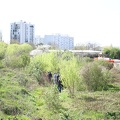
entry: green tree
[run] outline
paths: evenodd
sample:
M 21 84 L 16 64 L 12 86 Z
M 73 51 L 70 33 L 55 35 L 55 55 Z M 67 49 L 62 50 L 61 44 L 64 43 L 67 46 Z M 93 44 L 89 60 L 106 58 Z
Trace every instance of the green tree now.
M 60 70 L 61 78 L 65 87 L 68 88 L 69 91 L 71 95 L 75 95 L 74 94 L 75 89 L 78 84 L 77 81 L 78 83 L 79 77 L 79 68 L 77 60 L 73 55 L 73 54 L 69 52 L 65 52 L 62 56 L 59 66 Z
M 29 63 L 28 69 L 30 73 L 34 76 L 39 84 L 43 84 L 44 83 L 44 79 L 42 78 L 42 74 L 43 74 L 46 68 L 47 64 L 46 65 L 45 61 L 42 61 L 41 56 L 36 56 L 33 58 L 31 58 L 30 65 Z
M 15 44 L 11 44 L 9 45 L 8 46 L 6 50 L 5 57 L 5 58 L 4 62 L 7 67 L 12 67 L 13 68 L 20 67 L 24 67 L 30 62 L 30 58 L 29 53 L 32 49 L 32 48 L 33 47 L 28 44 L 21 44 L 23 45 Z
M 104 55 L 113 59 L 120 59 L 120 48 L 112 47 L 108 47 L 110 48 L 104 48 L 103 53 L 106 54 Z
M 3 42 L 0 42 L 0 59 L 3 59 L 4 58 L 7 47 L 7 44 Z
M 41 82 L 42 84 L 44 80 L 42 76 L 45 75 L 43 74 L 49 71 L 52 71 L 53 74 L 53 72 L 57 72 L 59 71 L 59 67 L 58 64 L 59 66 L 59 61 L 58 54 L 56 53 L 44 53 L 41 55 L 37 55 L 32 58 L 31 59 L 28 69 L 29 69 L 30 73 L 32 73 L 33 77 L 34 76 L 40 85 Z

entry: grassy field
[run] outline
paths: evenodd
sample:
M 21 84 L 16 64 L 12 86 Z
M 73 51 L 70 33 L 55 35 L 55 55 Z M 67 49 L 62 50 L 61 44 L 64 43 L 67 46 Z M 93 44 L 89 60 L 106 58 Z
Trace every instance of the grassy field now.
M 105 91 L 101 91 L 91 92 L 86 90 L 76 91 L 75 90 L 74 96 L 70 96 L 68 89 L 64 88 L 64 90 L 60 93 L 58 92 L 57 87 L 53 84 L 46 83 L 45 85 L 39 85 L 35 78 L 29 74 L 23 69 L 19 69 L 1 68 L 0 71 L 0 119 L 3 120 L 57 120 L 119 120 L 120 118 L 120 72 L 114 69 L 111 69 L 112 72 L 114 76 L 113 76 L 111 84 L 109 85 L 109 89 Z

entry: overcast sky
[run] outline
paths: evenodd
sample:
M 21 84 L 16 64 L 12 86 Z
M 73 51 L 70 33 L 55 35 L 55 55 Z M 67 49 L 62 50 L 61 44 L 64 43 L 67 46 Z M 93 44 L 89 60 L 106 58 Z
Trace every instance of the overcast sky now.
M 0 0 L 0 31 L 1 29 L 3 34 L 3 38 L 7 43 L 10 39 L 10 23 L 15 21 L 17 22 L 21 20 L 35 24 L 35 34 L 38 35 L 44 36 L 46 34 L 55 34 L 53 33 L 67 34 L 74 37 L 75 43 L 76 44 L 78 43 L 93 42 L 98 44 L 107 46 L 112 44 L 114 46 L 120 46 L 120 0 Z

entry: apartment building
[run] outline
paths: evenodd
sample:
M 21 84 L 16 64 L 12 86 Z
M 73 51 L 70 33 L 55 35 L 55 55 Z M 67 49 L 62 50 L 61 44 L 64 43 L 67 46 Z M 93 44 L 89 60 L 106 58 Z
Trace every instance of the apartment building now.
M 10 40 L 12 41 L 13 40 L 17 40 L 20 44 L 25 43 L 34 43 L 35 30 L 35 26 L 33 24 L 24 22 L 22 21 L 18 22 L 15 22 L 10 24 Z
M 43 44 L 44 38 L 43 39 L 40 35 L 36 35 L 35 38 L 34 43 L 35 45 L 42 44 Z
M 45 35 L 44 38 L 44 44 L 53 45 L 57 48 L 63 50 L 72 50 L 74 47 L 74 38 L 72 37 L 67 36 L 69 35 L 63 35 L 58 34 L 54 35 Z

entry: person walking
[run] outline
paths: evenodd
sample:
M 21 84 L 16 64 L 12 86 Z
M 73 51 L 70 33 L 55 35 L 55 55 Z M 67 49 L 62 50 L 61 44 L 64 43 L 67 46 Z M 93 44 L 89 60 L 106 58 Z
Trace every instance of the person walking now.
M 61 94 L 61 90 L 63 90 L 63 85 L 61 80 L 58 80 L 58 89 Z
M 50 72 L 48 72 L 48 79 L 50 83 L 52 78 L 52 73 Z
M 60 80 L 60 76 L 58 72 L 57 75 L 57 85 L 59 80 Z
M 54 84 L 57 84 L 57 75 L 58 74 L 54 73 L 53 80 Z

